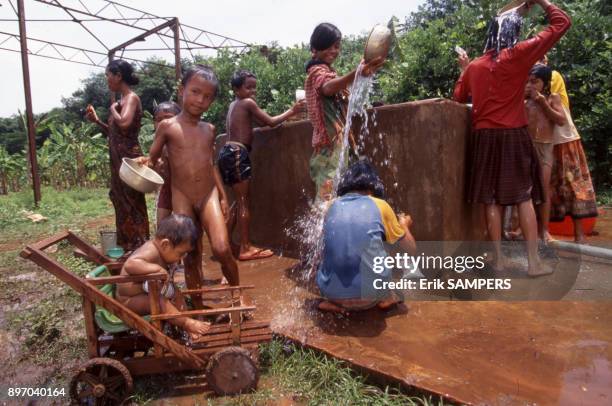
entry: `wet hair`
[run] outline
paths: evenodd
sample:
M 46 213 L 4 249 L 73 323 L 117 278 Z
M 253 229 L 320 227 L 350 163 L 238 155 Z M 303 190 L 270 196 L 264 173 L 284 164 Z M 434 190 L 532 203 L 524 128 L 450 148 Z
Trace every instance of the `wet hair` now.
M 199 235 L 199 232 L 193 220 L 189 216 L 177 214 L 172 214 L 162 220 L 161 220 L 157 229 L 155 236 L 158 239 L 168 239 L 175 247 L 185 242 L 189 242 L 193 248 L 196 246 Z
M 140 79 L 135 75 L 133 66 L 129 63 L 127 61 L 118 59 L 119 60 L 113 60 L 107 65 L 106 69 L 113 74 L 120 74 L 123 82 L 130 86 L 138 85 Z
M 197 64 L 184 71 L 181 82 L 182 86 L 185 87 L 192 77 L 196 75 L 202 78 L 211 83 L 215 86 L 215 96 L 217 96 L 219 89 L 219 83 L 213 69 L 207 65 Z
M 537 64 L 530 70 L 530 74 L 543 81 L 544 85 L 543 90 L 544 95 L 550 95 L 551 91 L 552 69 L 545 65 Z
M 242 69 L 234 73 L 231 79 L 231 84 L 232 88 L 240 88 L 245 82 L 247 78 L 252 78 L 256 79 L 256 75 L 254 74 L 250 71 Z
M 353 164 L 344 172 L 338 186 L 338 196 L 342 196 L 352 191 L 368 191 L 375 197 L 384 198 L 385 193 L 383 184 L 375 169 L 368 160 L 361 160 Z
M 342 38 L 342 35 L 339 29 L 334 25 L 330 23 L 322 23 L 316 26 L 310 38 L 310 45 L 311 51 L 321 51 L 327 49 Z
M 181 110 L 180 106 L 176 103 L 172 101 L 166 101 L 156 105 L 154 108 L 153 115 L 155 116 L 160 113 L 171 113 L 175 115 L 178 115 L 181 111 Z
M 523 19 L 515 10 L 514 12 L 505 13 L 500 16 L 493 18 L 489 24 L 485 46 L 485 52 L 492 49 L 499 53 L 502 49 L 509 48 L 513 48 L 519 40 Z

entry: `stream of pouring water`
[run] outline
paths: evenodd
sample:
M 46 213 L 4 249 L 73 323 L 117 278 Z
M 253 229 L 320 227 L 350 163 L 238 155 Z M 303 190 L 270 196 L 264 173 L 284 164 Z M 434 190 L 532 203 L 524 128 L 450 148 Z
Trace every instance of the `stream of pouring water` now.
M 342 145 L 339 157 L 339 161 L 333 181 L 332 199 L 337 196 L 337 190 L 340 179 L 348 164 L 348 159 L 351 149 L 357 156 L 363 148 L 363 144 L 368 134 L 368 118 L 367 109 L 370 104 L 370 97 L 373 87 L 373 76 L 362 76 L 363 65 L 361 63 L 357 68 L 355 79 L 351 85 L 346 116 L 346 121 L 342 135 Z M 328 203 L 317 198 L 311 206 L 309 211 L 297 219 L 294 225 L 287 229 L 286 233 L 289 237 L 298 241 L 300 246 L 300 286 L 306 286 L 314 282 L 317 267 L 321 257 L 323 246 L 323 240 L 322 236 L 325 214 Z M 293 302 L 290 307 L 281 310 L 273 322 L 278 327 L 290 324 L 295 325 L 302 324 L 305 313 L 297 311 L 302 308 L 296 286 L 296 292 L 290 292 Z M 354 147 L 351 137 L 353 119 L 357 116 L 361 119 L 361 125 L 359 131 L 354 140 Z
M 362 76 L 363 65 L 361 63 L 357 68 L 355 79 L 351 85 L 346 116 L 346 121 L 342 135 L 342 145 L 339 156 L 339 160 L 333 183 L 332 199 L 336 197 L 338 185 L 347 166 L 351 149 L 356 156 L 363 147 L 363 143 L 368 132 L 368 116 L 367 111 L 370 96 L 373 86 L 373 76 Z M 298 220 L 296 225 L 291 231 L 296 232 L 303 244 L 300 251 L 304 268 L 304 281 L 311 280 L 318 264 L 322 250 L 322 239 L 323 225 L 327 202 L 316 199 L 309 213 Z M 355 117 L 359 117 L 361 121 L 359 132 L 354 140 L 355 146 L 351 135 L 352 124 Z

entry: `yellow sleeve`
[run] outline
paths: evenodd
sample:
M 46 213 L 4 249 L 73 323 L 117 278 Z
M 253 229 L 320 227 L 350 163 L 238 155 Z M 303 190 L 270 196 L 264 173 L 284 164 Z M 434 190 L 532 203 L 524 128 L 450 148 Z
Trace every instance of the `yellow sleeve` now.
M 371 197 L 374 201 L 378 208 L 381 214 L 381 218 L 384 227 L 386 243 L 393 244 L 405 236 L 405 232 L 401 226 L 397 217 L 390 206 L 386 201 L 377 198 Z
M 562 104 L 569 109 L 569 100 L 566 89 L 565 83 L 563 78 L 559 72 L 552 70 L 551 89 L 551 93 L 558 93 L 561 98 Z

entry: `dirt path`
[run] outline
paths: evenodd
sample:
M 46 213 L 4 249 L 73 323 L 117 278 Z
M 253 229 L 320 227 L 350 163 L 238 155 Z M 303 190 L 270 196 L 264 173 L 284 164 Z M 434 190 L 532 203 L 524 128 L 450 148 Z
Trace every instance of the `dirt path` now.
M 33 236 L 29 236 L 27 241 L 20 239 L 15 239 L 7 241 L 0 243 L 0 253 L 18 250 L 22 248 L 27 244 L 39 240 L 44 233 L 38 233 Z M 85 230 L 97 230 L 101 229 L 105 227 L 113 226 L 114 222 L 114 216 L 110 215 L 94 219 L 84 224 L 81 228 Z

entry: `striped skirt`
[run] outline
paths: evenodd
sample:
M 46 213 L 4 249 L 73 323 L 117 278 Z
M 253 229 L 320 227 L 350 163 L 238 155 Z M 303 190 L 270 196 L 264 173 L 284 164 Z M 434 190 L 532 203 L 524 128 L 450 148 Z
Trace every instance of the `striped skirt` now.
M 514 205 L 532 199 L 534 204 L 541 203 L 543 194 L 542 185 L 537 153 L 526 127 L 510 129 L 483 129 L 477 130 L 473 133 L 468 188 L 468 201 L 474 203 L 505 205 Z

